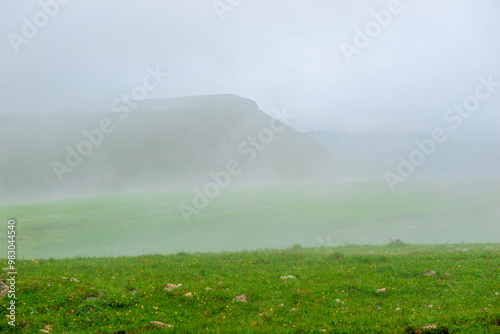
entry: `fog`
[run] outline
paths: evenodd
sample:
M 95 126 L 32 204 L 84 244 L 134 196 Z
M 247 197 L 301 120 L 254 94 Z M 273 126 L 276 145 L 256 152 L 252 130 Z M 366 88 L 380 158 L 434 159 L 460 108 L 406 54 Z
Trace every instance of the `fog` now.
M 498 81 L 500 77 L 500 47 L 496 39 L 500 24 L 497 19 L 499 1 L 401 1 L 397 12 L 369 43 L 347 59 L 340 46 L 343 42 L 355 47 L 356 28 L 364 29 L 374 19 L 371 13 L 387 10 L 390 1 L 333 2 L 329 1 L 234 1 L 237 5 L 217 11 L 214 5 L 226 2 L 196 0 L 187 2 L 139 1 L 87 1 L 83 2 L 69 1 L 27 42 L 11 43 L 9 34 L 23 35 L 24 17 L 33 23 L 33 16 L 42 9 L 36 1 L 1 1 L 1 33 L 0 98 L 2 102 L 2 112 L 42 112 L 63 110 L 108 111 L 113 100 L 142 80 L 146 67 L 158 65 L 170 74 L 170 78 L 147 96 L 153 98 L 229 93 L 252 99 L 265 111 L 286 106 L 298 115 L 292 126 L 304 130 L 344 130 L 352 134 L 377 131 L 404 132 L 427 130 L 441 123 L 443 112 L 473 92 L 479 76 L 492 75 Z M 480 133 L 482 127 L 498 126 L 499 97 L 496 93 L 468 122 Z
M 500 45 L 498 41 L 500 1 L 349 1 L 200 1 L 94 1 L 43 0 L 18 2 L 0 1 L 0 130 L 0 196 L 2 219 L 18 214 L 21 221 L 36 221 L 54 214 L 59 217 L 52 224 L 67 224 L 69 217 L 61 212 L 74 210 L 76 216 L 89 215 L 82 201 L 109 203 L 99 208 L 115 212 L 105 219 L 120 222 L 125 216 L 102 196 L 154 196 L 143 203 L 138 199 L 136 209 L 144 214 L 144 226 L 154 226 L 169 217 L 165 226 L 176 226 L 179 239 L 201 233 L 191 226 L 213 223 L 222 213 L 225 223 L 208 232 L 213 241 L 200 244 L 197 238 L 172 247 L 150 241 L 154 228 L 143 237 L 155 246 L 148 251 L 209 250 L 286 246 L 295 242 L 307 245 L 354 243 L 382 243 L 390 238 L 405 237 L 411 242 L 497 241 L 498 197 L 500 128 Z M 246 242 L 226 241 L 248 230 L 236 228 L 234 224 L 252 223 L 268 221 L 271 236 L 260 232 Z M 357 213 L 366 203 L 366 213 L 350 220 L 335 215 L 327 198 L 340 203 L 360 203 L 351 209 Z M 75 200 L 39 215 L 30 204 Z M 263 214 L 270 205 L 263 189 L 284 189 L 268 215 Z M 438 220 L 444 225 L 433 235 L 413 231 Z M 172 201 L 160 210 L 155 205 L 166 193 Z M 295 230 L 274 236 L 290 219 Z M 480 226 L 473 233 L 464 218 Z M 367 216 L 376 216 L 377 227 L 371 226 Z M 39 245 L 30 250 L 45 257 Z M 24 210 L 10 208 L 13 204 L 26 206 Z M 294 211 L 302 202 L 304 211 Z M 391 214 L 378 216 L 381 209 Z M 422 195 L 432 200 L 420 202 Z M 109 249 L 95 254 L 111 254 Z

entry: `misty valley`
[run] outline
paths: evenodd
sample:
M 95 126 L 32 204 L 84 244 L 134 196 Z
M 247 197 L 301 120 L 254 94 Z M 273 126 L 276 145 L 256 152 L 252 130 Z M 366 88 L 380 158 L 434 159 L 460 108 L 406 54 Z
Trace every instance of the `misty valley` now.
M 0 0 L 0 139 L 0 333 L 97 334 L 179 333 L 500 334 L 500 74 L 500 45 L 498 41 L 500 0 L 406 1 L 397 0 L 355 1 L 245 1 L 241 0 L 127 1 Z
M 406 159 L 400 156 L 395 174 L 380 164 L 345 157 L 327 148 L 328 142 L 295 130 L 286 125 L 294 116 L 289 110 L 275 110 L 271 116 L 261 111 L 254 101 L 233 95 L 213 95 L 144 101 L 122 121 L 117 113 L 73 113 L 70 117 L 59 113 L 39 115 L 4 115 L 2 143 L 7 143 L 2 158 L 15 164 L 2 164 L 2 192 L 4 203 L 0 211 L 19 219 L 19 254 L 27 258 L 81 256 L 109 256 L 186 251 L 221 251 L 287 247 L 295 243 L 310 247 L 326 245 L 321 240 L 329 239 L 328 246 L 352 244 L 382 244 L 398 239 L 413 243 L 494 242 L 499 231 L 498 178 L 486 175 L 474 178 L 467 176 L 444 178 L 418 173 L 418 168 L 443 147 L 446 136 L 442 130 L 433 130 L 431 138 L 424 138 L 408 144 L 413 150 Z M 28 163 L 21 159 L 36 159 L 37 163 Z M 441 167 L 452 169 L 453 163 Z M 99 227 L 98 236 L 92 232 Z

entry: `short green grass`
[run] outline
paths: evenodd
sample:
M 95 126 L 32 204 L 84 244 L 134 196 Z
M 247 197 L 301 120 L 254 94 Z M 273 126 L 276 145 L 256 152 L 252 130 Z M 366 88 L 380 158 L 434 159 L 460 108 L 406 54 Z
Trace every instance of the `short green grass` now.
M 7 231 L 7 219 L 16 218 L 17 292 L 17 327 L 7 325 L 7 297 L 0 301 L 0 332 L 37 333 L 47 325 L 52 333 L 236 333 L 404 333 L 420 333 L 425 326 L 436 325 L 435 333 L 500 333 L 500 299 L 499 190 L 496 182 L 408 182 L 392 193 L 380 182 L 315 184 L 226 189 L 186 225 L 177 206 L 192 201 L 192 191 L 178 191 L 114 195 L 33 203 L 0 205 L 0 217 Z M 1 257 L 5 257 L 8 239 L 5 234 L 0 240 Z M 162 290 L 167 283 L 182 284 L 180 288 L 170 292 Z M 158 329 L 150 321 L 158 321 L 175 327 Z M 234 296 L 247 294 L 247 302 L 237 301 Z M 60 277 L 77 278 L 81 282 L 71 282 Z M 7 272 L 1 271 L 0 279 L 7 279 Z M 288 275 L 297 277 L 284 280 L 279 277 Z M 386 293 L 376 293 L 380 288 L 386 288 Z M 372 246 L 347 246 L 354 243 Z M 193 297 L 183 296 L 190 291 Z
M 5 333 L 38 333 L 47 325 L 52 333 L 341 333 L 500 333 L 500 244 L 409 245 L 394 241 L 386 246 L 354 246 L 303 248 L 298 245 L 285 249 L 235 252 L 158 254 L 133 257 L 124 257 L 22 260 L 17 263 L 17 325 L 13 329 L 4 319 L 0 324 L 0 330 Z M 7 297 L 0 301 L 0 317 L 6 318 Z M 150 321 L 157 321 L 175 326 L 171 328 L 155 328 Z M 163 290 L 167 283 L 183 284 L 172 292 Z M 437 330 L 420 330 L 427 325 L 437 325 Z M 246 302 L 238 301 L 235 297 L 244 294 L 248 297 Z M 75 278 L 81 282 L 71 282 L 60 277 Z M 289 274 L 296 278 L 280 279 Z M 386 288 L 385 293 L 375 291 Z M 7 278 L 3 271 L 0 278 Z M 190 291 L 193 297 L 185 296 Z

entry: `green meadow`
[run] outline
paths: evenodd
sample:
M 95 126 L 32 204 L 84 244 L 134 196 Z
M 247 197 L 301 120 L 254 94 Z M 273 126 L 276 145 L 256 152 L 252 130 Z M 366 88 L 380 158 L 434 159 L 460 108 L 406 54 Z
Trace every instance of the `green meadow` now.
M 40 333 L 41 328 L 52 333 L 339 333 L 500 333 L 500 244 L 405 245 L 395 241 L 385 246 L 353 246 L 306 248 L 295 245 L 287 249 L 212 253 L 195 253 L 181 252 L 169 255 L 151 255 L 124 257 L 22 260 L 18 263 L 16 327 L 11 327 L 4 321 L 0 324 L 2 332 L 23 333 Z M 6 317 L 7 298 L 0 301 L 0 316 Z
M 468 184 L 451 182 L 406 183 L 391 193 L 384 182 L 347 183 L 267 186 L 247 188 L 237 186 L 222 190 L 218 196 L 210 201 L 208 206 L 185 220 L 179 209 L 180 204 L 192 205 L 193 195 L 192 190 L 163 192 L 126 194 L 7 205 L 0 206 L 0 217 L 6 221 L 12 217 L 17 218 L 17 257 L 29 259 L 74 257 L 79 256 L 111 256 L 162 253 L 248 250 L 266 248 L 285 248 L 296 243 L 305 246 L 337 246 L 349 244 L 386 244 L 391 239 L 401 239 L 408 243 L 428 244 L 462 242 L 497 242 L 500 234 L 500 188 L 493 182 Z M 0 239 L 0 249 L 6 249 L 7 238 Z
M 16 328 L 1 321 L 0 329 L 7 333 L 116 333 L 324 333 L 500 333 L 500 280 L 499 209 L 500 191 L 495 182 L 407 182 L 391 193 L 383 182 L 351 183 L 347 182 L 246 187 L 235 185 L 222 191 L 205 207 L 185 220 L 179 209 L 180 204 L 192 205 L 193 190 L 134 193 L 4 205 L 0 206 L 0 215 L 4 221 L 16 218 L 16 269 Z M 6 319 L 8 298 L 0 300 L 0 316 Z M 7 250 L 7 237 L 0 241 L 0 249 Z M 168 283 L 177 285 L 170 292 L 164 289 Z M 1 271 L 0 280 L 8 277 L 6 271 Z M 8 265 L 4 254 L 2 268 Z

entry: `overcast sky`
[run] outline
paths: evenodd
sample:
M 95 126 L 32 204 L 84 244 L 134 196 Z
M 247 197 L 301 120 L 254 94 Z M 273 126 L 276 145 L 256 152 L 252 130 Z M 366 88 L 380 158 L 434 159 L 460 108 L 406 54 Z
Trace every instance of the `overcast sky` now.
M 52 17 L 43 13 L 41 5 L 56 0 L 28 1 L 0 0 L 0 90 L 1 112 L 40 112 L 66 110 L 96 111 L 109 109 L 113 100 L 142 82 L 148 66 L 158 66 L 171 75 L 147 95 L 154 98 L 209 94 L 232 93 L 255 100 L 264 111 L 286 107 L 298 116 L 292 126 L 303 130 L 330 129 L 359 133 L 370 131 L 388 131 L 392 132 L 425 131 L 442 125 L 444 111 L 473 94 L 481 76 L 500 81 L 500 0 L 401 0 L 398 6 L 386 0 L 241 0 L 72 0 L 56 9 L 49 5 Z M 467 121 L 474 129 L 498 129 L 500 122 L 500 86 L 496 92 L 483 102 Z M 371 28 L 369 45 L 358 47 L 356 52 L 347 57 L 341 49 L 348 44 L 354 48 L 357 31 Z M 37 23 L 42 26 L 34 33 L 25 26 Z M 384 26 L 376 22 L 372 12 L 379 13 Z M 389 8 L 391 17 L 383 15 Z

